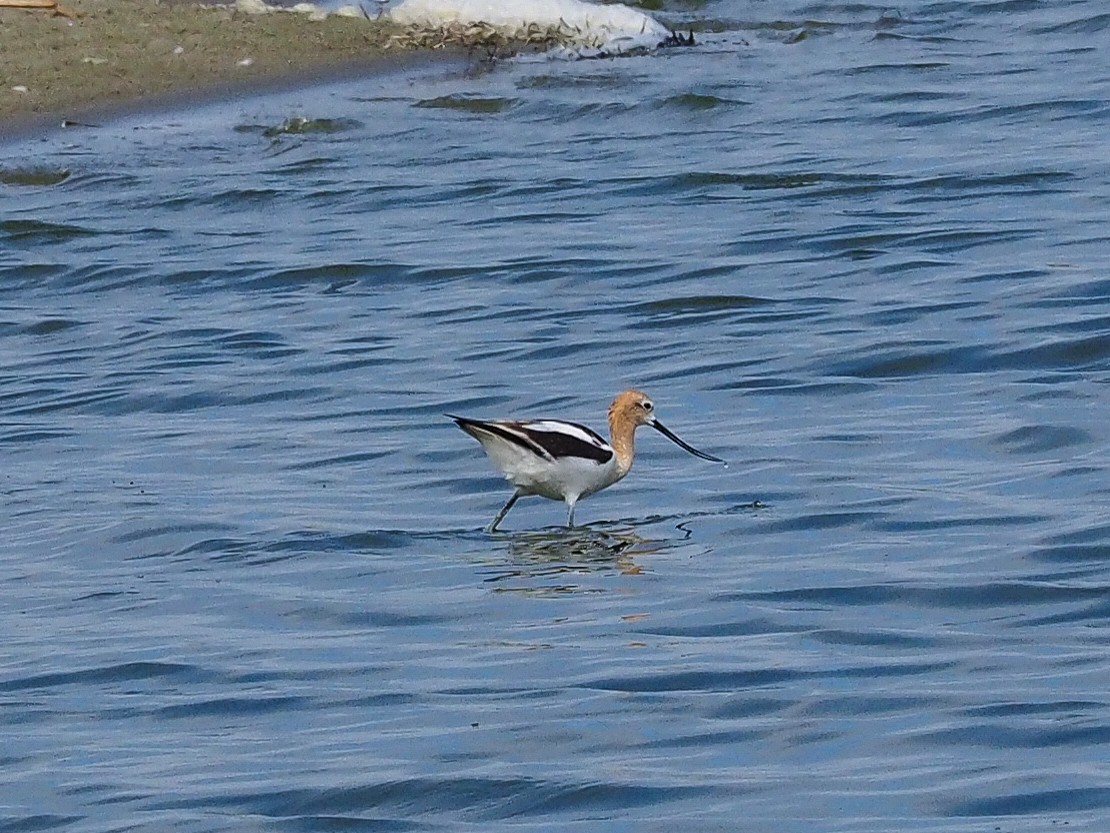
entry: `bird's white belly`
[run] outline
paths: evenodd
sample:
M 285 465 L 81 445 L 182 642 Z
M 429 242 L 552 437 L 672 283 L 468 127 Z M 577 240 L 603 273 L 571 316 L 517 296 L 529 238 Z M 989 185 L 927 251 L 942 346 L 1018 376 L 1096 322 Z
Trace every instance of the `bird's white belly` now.
M 528 471 L 512 473 L 508 478 L 518 487 L 553 500 L 564 500 L 569 496 L 582 497 L 593 493 L 615 482 L 615 459 L 603 464 L 585 458 L 562 458 L 533 467 Z
M 512 484 L 526 493 L 542 496 L 554 500 L 564 500 L 569 496 L 581 497 L 596 492 L 618 480 L 615 456 L 605 463 L 578 457 L 556 458 L 553 462 L 512 445 L 494 440 L 482 443 L 492 460 Z

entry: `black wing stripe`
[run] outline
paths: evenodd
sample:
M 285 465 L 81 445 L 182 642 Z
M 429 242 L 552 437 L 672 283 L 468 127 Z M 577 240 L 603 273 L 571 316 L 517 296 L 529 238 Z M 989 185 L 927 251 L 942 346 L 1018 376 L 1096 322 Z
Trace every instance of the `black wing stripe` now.
M 523 448 L 528 451 L 549 460 L 553 460 L 553 456 L 548 450 L 533 439 L 530 434 L 523 432 L 518 433 L 493 422 L 488 422 L 447 414 L 448 417 L 456 421 L 460 428 L 478 439 L 478 434 L 483 433 L 497 436 Z
M 576 458 L 592 460 L 600 464 L 608 463 L 612 458 L 613 452 L 601 437 L 587 427 L 573 423 L 568 423 L 597 442 L 590 442 L 579 437 L 559 431 L 546 431 L 536 427 L 544 421 L 503 423 L 489 422 L 447 414 L 452 419 L 465 431 L 480 440 L 479 434 L 496 436 L 550 461 L 562 458 Z
M 542 431 L 525 424 L 521 427 L 537 444 L 543 447 L 551 458 L 575 457 L 593 460 L 601 464 L 607 463 L 613 456 L 612 451 L 605 447 L 604 441 L 588 428 L 575 424 L 573 425 L 588 435 L 595 437 L 601 445 L 595 445 L 572 435 L 555 431 Z

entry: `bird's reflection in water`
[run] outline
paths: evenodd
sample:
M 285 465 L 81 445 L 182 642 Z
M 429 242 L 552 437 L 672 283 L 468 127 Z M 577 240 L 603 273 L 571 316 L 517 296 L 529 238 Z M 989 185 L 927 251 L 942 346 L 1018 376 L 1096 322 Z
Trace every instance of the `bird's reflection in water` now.
M 610 572 L 634 576 L 642 571 L 637 559 L 662 549 L 663 542 L 646 539 L 629 529 L 601 529 L 585 527 L 565 528 L 560 527 L 505 535 L 507 547 L 503 561 L 490 565 L 484 581 L 498 585 L 497 590 L 503 591 L 541 594 L 591 592 L 590 588 L 583 587 L 570 580 L 575 575 Z

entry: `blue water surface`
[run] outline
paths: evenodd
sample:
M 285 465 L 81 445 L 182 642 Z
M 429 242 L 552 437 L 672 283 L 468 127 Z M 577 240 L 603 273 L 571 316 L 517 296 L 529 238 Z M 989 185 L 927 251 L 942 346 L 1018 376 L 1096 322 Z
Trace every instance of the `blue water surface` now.
M 958 833 L 1110 830 L 1110 73 L 1105 56 L 1110 17 L 1099 0 L 873 4 L 670 0 L 656 13 L 672 25 L 695 28 L 699 47 L 604 60 L 453 61 L 12 139 L 0 148 L 0 831 L 713 831 Z M 442 415 L 566 417 L 602 429 L 609 398 L 631 384 L 650 391 L 667 426 L 731 466 L 713 466 L 642 430 L 631 476 L 578 506 L 579 529 L 563 529 L 564 507 L 535 497 L 519 502 L 497 535 L 481 532 L 510 492 L 479 448 Z

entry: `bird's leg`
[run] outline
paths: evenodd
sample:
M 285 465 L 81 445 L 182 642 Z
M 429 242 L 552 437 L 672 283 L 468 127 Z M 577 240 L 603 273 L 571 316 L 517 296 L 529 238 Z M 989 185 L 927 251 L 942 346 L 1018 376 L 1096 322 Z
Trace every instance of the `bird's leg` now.
M 568 505 L 567 528 L 574 528 L 574 515 L 575 501 L 569 501 Z
M 516 490 L 486 529 L 487 534 L 495 531 L 498 525 L 508 513 L 515 503 L 522 495 L 522 491 Z

